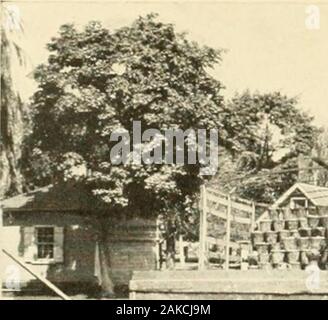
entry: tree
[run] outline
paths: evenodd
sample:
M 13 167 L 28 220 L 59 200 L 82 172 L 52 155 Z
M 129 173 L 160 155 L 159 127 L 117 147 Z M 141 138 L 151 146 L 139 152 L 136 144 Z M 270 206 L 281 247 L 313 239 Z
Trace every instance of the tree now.
M 227 103 L 229 112 L 223 124 L 229 132 L 229 141 L 232 152 L 230 160 L 225 162 L 225 166 L 220 167 L 219 181 L 228 189 L 237 186 L 237 192 L 242 196 L 253 200 L 266 202 L 270 203 L 296 181 L 298 176 L 298 156 L 301 154 L 310 156 L 319 131 L 312 123 L 312 117 L 297 108 L 297 99 L 288 97 L 278 92 L 262 94 L 246 92 L 238 94 Z
M 23 126 L 23 105 L 14 83 L 12 76 L 12 65 L 16 59 L 20 65 L 24 65 L 24 56 L 22 50 L 14 39 L 16 34 L 22 32 L 22 27 L 20 23 L 7 7 L 3 6 L 4 19 L 2 20 L 1 35 L 1 97 L 1 128 L 0 151 L 0 198 L 6 195 L 12 195 L 22 192 L 23 182 L 20 169 L 21 151 L 24 127 Z
M 327 149 L 328 145 L 328 132 L 327 128 L 322 128 L 319 135 L 317 140 L 314 145 L 311 156 L 310 155 L 309 160 L 315 169 L 311 172 L 314 182 L 321 186 L 328 186 L 328 153 Z
M 174 25 L 158 22 L 155 15 L 151 14 L 137 19 L 132 25 L 111 32 L 96 22 L 89 23 L 81 32 L 72 25 L 63 25 L 60 29 L 59 35 L 48 44 L 50 55 L 47 63 L 40 66 L 35 72 L 35 78 L 38 82 L 38 89 L 34 96 L 33 138 L 36 147 L 49 157 L 54 165 L 53 172 L 62 172 L 61 168 L 79 163 L 85 165 L 88 175 L 79 180 L 91 191 L 94 196 L 110 206 L 112 213 L 131 212 L 136 215 L 161 216 L 165 222 L 168 245 L 167 260 L 172 268 L 172 257 L 174 253 L 174 236 L 192 208 L 201 185 L 206 177 L 200 176 L 201 162 L 193 165 L 183 164 L 160 164 L 152 165 L 127 163 L 114 166 L 110 160 L 110 151 L 116 143 L 109 140 L 111 133 L 118 129 L 124 129 L 132 136 L 132 121 L 140 121 L 143 130 L 151 128 L 162 131 L 168 128 L 191 129 L 220 129 L 223 134 L 222 119 L 224 108 L 221 95 L 221 83 L 209 75 L 207 71 L 221 60 L 221 52 L 208 47 L 202 47 L 188 40 L 185 34 L 179 34 L 174 31 Z M 101 250 L 105 250 L 105 232 L 99 227 Z M 108 291 L 112 290 L 112 284 L 108 280 L 103 288 Z M 99 226 L 103 226 L 102 217 L 98 217 Z M 150 144 L 142 143 L 140 149 L 146 148 Z M 65 175 L 60 174 L 60 180 L 64 179 Z

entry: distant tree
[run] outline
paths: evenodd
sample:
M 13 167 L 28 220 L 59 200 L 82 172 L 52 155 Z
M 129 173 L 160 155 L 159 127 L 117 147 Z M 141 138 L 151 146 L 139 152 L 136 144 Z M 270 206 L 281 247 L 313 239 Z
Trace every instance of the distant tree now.
M 39 66 L 34 74 L 39 86 L 34 96 L 33 139 L 36 147 L 52 161 L 54 173 L 67 164 L 83 163 L 89 173 L 82 181 L 93 195 L 110 206 L 112 210 L 107 212 L 131 212 L 137 215 L 155 216 L 161 215 L 165 223 L 168 243 L 167 260 L 171 268 L 174 254 L 174 236 L 181 224 L 187 225 L 188 214 L 193 208 L 200 186 L 205 178 L 199 174 L 202 164 L 189 165 L 147 164 L 135 165 L 131 164 L 113 165 L 109 159 L 111 147 L 116 143 L 109 140 L 110 134 L 116 129 L 126 129 L 132 137 L 132 120 L 140 120 L 143 129 L 152 128 L 162 130 L 167 128 L 194 129 L 201 128 L 206 129 L 217 128 L 223 135 L 220 141 L 224 141 L 222 122 L 224 111 L 221 94 L 221 83 L 209 75 L 207 71 L 221 60 L 221 52 L 187 40 L 186 35 L 175 33 L 173 25 L 158 22 L 154 14 L 138 19 L 130 26 L 111 32 L 96 22 L 91 22 L 80 32 L 72 25 L 65 25 L 60 28 L 60 34 L 48 44 L 50 55 L 47 63 Z M 108 291 L 112 290 L 111 282 L 108 278 L 103 288 Z M 103 237 L 107 231 L 102 229 L 101 216 L 99 218 L 99 232 Z M 106 241 L 102 236 L 101 251 L 106 250 Z
M 229 112 L 224 122 L 224 127 L 229 131 L 229 141 L 232 152 L 231 156 L 220 169 L 218 181 L 227 188 L 237 187 L 237 193 L 249 199 L 266 202 L 271 202 L 297 180 L 298 174 L 298 156 L 301 154 L 310 156 L 319 131 L 312 123 L 313 118 L 297 109 L 297 99 L 288 97 L 278 92 L 264 94 L 256 93 L 252 94 L 248 91 L 238 94 L 227 103 Z
M 22 192 L 23 186 L 23 182 L 21 172 L 21 150 L 24 131 L 23 120 L 23 106 L 18 92 L 14 84 L 12 71 L 14 62 L 24 66 L 24 55 L 22 50 L 15 39 L 17 35 L 22 33 L 22 27 L 17 18 L 6 6 L 2 5 L 3 13 L 3 18 L 1 22 L 1 45 L 0 43 L 1 57 L 0 62 L 1 66 L 0 70 L 1 74 L 1 100 L 0 113 L 1 123 L 0 152 L 0 197 L 16 194 Z
M 310 173 L 312 177 L 312 181 L 317 184 L 321 186 L 328 186 L 328 128 L 322 128 L 317 140 L 314 145 L 311 155 L 308 159 L 314 169 Z

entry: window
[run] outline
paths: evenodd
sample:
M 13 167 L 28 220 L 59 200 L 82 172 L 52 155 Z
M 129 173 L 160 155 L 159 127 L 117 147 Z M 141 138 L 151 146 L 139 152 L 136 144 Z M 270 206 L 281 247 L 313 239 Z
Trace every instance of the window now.
M 308 207 L 308 200 L 306 198 L 298 197 L 294 197 L 290 199 L 290 205 L 291 209 L 306 208 Z
M 40 226 L 27 226 L 23 228 L 23 236 L 24 258 L 27 263 L 38 264 L 64 263 L 64 227 L 54 226 L 49 225 L 47 226 L 38 225 Z
M 36 229 L 36 233 L 37 255 L 37 259 L 53 259 L 54 257 L 55 235 L 54 228 L 52 227 L 37 227 Z

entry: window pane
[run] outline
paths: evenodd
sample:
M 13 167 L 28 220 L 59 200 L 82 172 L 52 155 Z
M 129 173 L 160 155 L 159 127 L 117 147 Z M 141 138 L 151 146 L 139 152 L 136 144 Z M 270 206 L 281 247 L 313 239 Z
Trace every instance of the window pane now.
M 39 244 L 38 247 L 38 257 L 39 259 L 43 259 L 47 258 L 48 259 L 52 259 L 54 255 L 54 246 L 51 244 Z
M 39 227 L 35 230 L 37 230 L 37 251 L 38 259 L 53 259 L 54 257 L 54 228 L 52 227 Z
M 50 227 L 43 227 L 37 229 L 37 242 L 40 243 L 53 243 L 54 241 L 54 228 Z

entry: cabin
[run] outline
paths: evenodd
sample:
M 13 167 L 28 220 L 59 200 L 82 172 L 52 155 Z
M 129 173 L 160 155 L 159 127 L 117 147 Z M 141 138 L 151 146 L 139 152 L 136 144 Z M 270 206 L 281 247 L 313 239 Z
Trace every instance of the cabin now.
M 296 183 L 277 199 L 273 205 L 257 221 L 257 228 L 252 234 L 253 253 L 255 265 L 260 269 L 272 268 L 285 270 L 287 269 L 306 270 L 314 263 L 322 270 L 328 270 L 328 249 L 327 245 L 328 233 L 328 188 L 304 183 Z
M 328 215 L 328 188 L 304 183 L 296 183 L 285 192 L 270 206 L 269 210 L 264 212 L 257 220 L 257 224 L 261 221 L 266 219 L 270 219 L 270 215 L 269 212 L 274 210 L 287 211 L 292 215 L 290 218 L 297 214 L 299 210 L 303 210 L 310 214 L 319 214 L 323 216 Z
M 328 187 L 321 187 L 316 185 L 312 185 L 304 183 L 296 183 L 289 189 L 276 201 L 272 207 L 273 209 L 278 208 L 289 208 L 292 210 L 302 209 L 303 208 L 311 210 L 317 208 L 319 212 L 320 210 L 323 211 L 328 208 Z
M 133 271 L 138 270 L 156 270 L 158 266 L 158 254 L 159 239 L 156 219 L 136 217 L 132 214 L 128 216 L 110 214 L 109 209 L 95 202 L 82 190 L 75 186 L 64 186 L 50 185 L 31 192 L 6 199 L 1 203 L 2 212 L 1 247 L 30 267 L 33 271 L 47 279 L 64 290 L 84 293 L 98 289 L 101 282 L 100 274 L 101 270 L 98 235 L 96 226 L 97 218 L 101 214 L 105 217 L 101 222 L 106 231 L 107 259 L 110 263 L 109 273 L 117 290 L 126 290 Z M 0 263 L 4 289 L 23 290 L 36 289 L 40 283 L 29 273 L 3 253 L 0 257 Z

